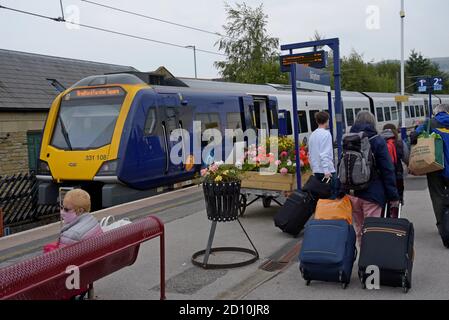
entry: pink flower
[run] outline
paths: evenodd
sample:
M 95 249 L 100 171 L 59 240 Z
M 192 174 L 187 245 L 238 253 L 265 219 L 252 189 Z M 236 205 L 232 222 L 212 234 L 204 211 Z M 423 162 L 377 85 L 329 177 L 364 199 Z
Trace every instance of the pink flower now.
M 201 172 L 201 176 L 205 176 L 207 174 L 208 170 L 207 169 L 203 169 L 199 172 Z
M 284 168 L 280 169 L 281 176 L 282 175 L 286 175 L 288 173 L 288 169 L 287 168 Z
M 278 167 L 281 163 L 281 161 L 280 160 L 276 160 L 275 163 Z
M 300 161 L 300 166 L 303 167 L 304 165 L 304 163 L 301 159 Z
M 210 171 L 215 172 L 218 170 L 219 166 L 215 164 L 212 164 L 210 167 Z
M 285 151 L 282 151 L 280 155 L 282 157 L 287 157 L 288 155 L 289 154 Z

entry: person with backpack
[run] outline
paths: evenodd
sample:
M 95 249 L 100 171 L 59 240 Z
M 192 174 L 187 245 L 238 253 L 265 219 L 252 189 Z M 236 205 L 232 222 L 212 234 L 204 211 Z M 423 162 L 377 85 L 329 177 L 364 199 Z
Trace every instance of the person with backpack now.
M 334 164 L 334 158 L 332 137 L 329 131 L 329 114 L 323 110 L 315 114 L 315 120 L 318 126 L 309 137 L 308 149 L 309 153 L 309 159 L 312 171 L 315 177 L 320 181 L 330 179 L 331 191 L 330 199 L 336 199 L 339 192 L 339 184 Z
M 407 145 L 399 138 L 397 129 L 394 124 L 389 123 L 384 125 L 381 135 L 386 141 L 388 150 L 394 166 L 395 167 L 396 181 L 396 185 L 400 197 L 400 201 L 403 206 L 404 203 L 404 172 L 402 162 L 409 164 L 407 159 L 409 154 Z
M 343 151 L 339 163 L 339 176 L 341 185 L 343 190 L 348 193 L 352 204 L 354 226 L 356 230 L 358 242 L 360 243 L 364 221 L 365 217 L 381 217 L 383 209 L 388 202 L 391 207 L 398 207 L 399 203 L 399 195 L 396 186 L 395 170 L 388 151 L 387 145 L 384 139 L 378 135 L 375 126 L 375 117 L 368 111 L 360 111 L 357 115 L 354 125 L 352 126 L 349 134 L 344 135 L 343 140 Z
M 416 144 L 418 135 L 427 129 L 428 121 L 430 121 L 430 132 L 434 132 L 440 135 L 443 140 L 444 164 L 444 169 L 441 171 L 432 172 L 427 174 L 427 182 L 433 209 L 435 215 L 437 228 L 439 232 L 445 247 L 449 249 L 449 104 L 440 104 L 434 108 L 434 118 L 429 119 L 410 134 L 410 140 L 412 145 Z

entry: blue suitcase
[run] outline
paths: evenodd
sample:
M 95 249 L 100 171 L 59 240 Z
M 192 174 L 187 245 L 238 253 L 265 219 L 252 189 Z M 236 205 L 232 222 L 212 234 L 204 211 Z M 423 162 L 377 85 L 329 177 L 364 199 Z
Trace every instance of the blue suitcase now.
M 353 265 L 357 255 L 356 244 L 356 235 L 353 226 L 348 224 L 346 220 L 311 220 L 306 224 L 302 246 L 299 257 L 300 265 L 300 270 L 307 285 L 313 280 L 340 282 L 345 290 L 350 281 Z

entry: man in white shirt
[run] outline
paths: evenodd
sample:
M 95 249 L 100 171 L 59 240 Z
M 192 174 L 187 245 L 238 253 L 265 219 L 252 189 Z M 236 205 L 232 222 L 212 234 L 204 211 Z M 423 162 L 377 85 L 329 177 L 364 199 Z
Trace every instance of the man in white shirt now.
M 335 199 L 338 195 L 339 191 L 339 183 L 333 161 L 334 156 L 333 153 L 333 148 L 332 137 L 329 131 L 329 113 L 322 111 L 315 114 L 315 120 L 319 127 L 310 135 L 308 146 L 309 160 L 313 174 L 321 181 L 330 179 L 331 187 L 331 199 Z

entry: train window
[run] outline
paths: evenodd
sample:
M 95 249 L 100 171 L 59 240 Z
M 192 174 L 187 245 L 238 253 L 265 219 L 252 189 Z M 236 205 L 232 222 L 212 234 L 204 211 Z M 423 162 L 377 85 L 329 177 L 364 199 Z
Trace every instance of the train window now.
M 408 105 L 405 105 L 405 108 L 406 118 L 410 118 L 410 109 Z
M 429 116 L 429 111 L 427 103 L 424 107 L 425 111 L 425 114 L 428 118 Z
M 391 119 L 390 107 L 387 106 L 385 107 L 384 108 L 385 121 L 390 121 Z
M 220 129 L 220 121 L 219 114 L 217 113 L 197 113 L 195 116 L 195 120 L 201 122 L 201 130 L 204 131 L 204 130 L 213 128 Z
M 154 132 L 156 124 L 156 112 L 154 108 L 151 108 L 148 113 L 145 123 L 144 130 L 144 135 L 147 136 L 152 135 Z
M 355 116 L 357 116 L 357 114 L 363 109 L 359 108 L 355 108 Z
M 352 126 L 354 123 L 354 116 L 353 109 L 345 109 L 346 117 L 346 125 L 348 126 Z
M 377 120 L 379 122 L 383 122 L 384 120 L 383 112 L 383 108 L 382 107 L 378 107 L 376 108 Z
M 299 123 L 298 121 L 299 127 L 299 132 L 302 133 L 308 132 L 308 127 L 306 113 L 305 111 L 298 111 L 298 117 Z
M 174 107 L 166 107 L 165 110 L 166 117 L 165 121 L 168 135 L 169 134 L 171 134 L 173 130 L 174 130 L 178 128 L 178 125 L 176 117 L 176 111 Z
M 392 120 L 398 120 L 398 118 L 397 107 L 395 106 L 391 106 L 391 114 Z
M 414 106 L 410 106 L 409 108 L 410 112 L 410 117 L 413 118 L 415 117 L 415 111 Z
M 418 106 L 420 107 L 420 113 L 423 118 L 425 116 L 424 107 L 423 105 Z
M 319 110 L 310 110 L 309 113 L 309 118 L 311 127 L 311 131 L 314 131 L 317 127 L 318 129 L 318 125 L 315 120 L 315 114 L 319 112 Z
M 417 105 L 415 105 L 415 111 L 416 117 L 420 117 L 420 113 L 419 106 Z
M 241 118 L 240 113 L 232 112 L 234 113 L 227 113 L 227 128 L 225 129 L 241 129 L 242 127 L 241 122 Z

